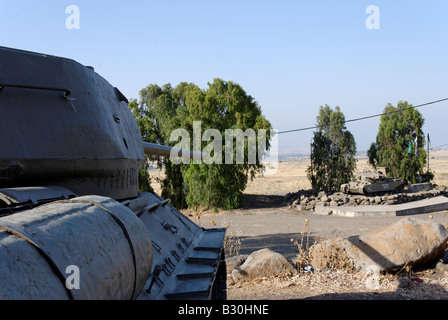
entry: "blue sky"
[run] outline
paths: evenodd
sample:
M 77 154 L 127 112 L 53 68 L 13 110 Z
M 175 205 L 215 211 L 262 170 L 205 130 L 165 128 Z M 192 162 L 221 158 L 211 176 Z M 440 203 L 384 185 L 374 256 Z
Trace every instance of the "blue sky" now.
M 314 125 L 319 106 L 327 104 L 334 108 L 337 104 L 348 119 L 381 113 L 388 102 L 395 104 L 402 99 L 415 105 L 448 97 L 447 83 L 448 77 L 448 0 L 413 1 L 357 0 L 336 1 L 326 0 L 304 1 L 173 1 L 101 1 L 0 0 L 0 45 L 71 58 L 85 65 L 94 66 L 96 71 L 130 98 L 138 98 L 139 90 L 152 83 L 177 85 L 181 81 L 193 82 L 203 88 L 216 77 L 237 82 L 259 103 L 265 115 L 275 128 L 281 131 Z M 432 146 L 448 144 L 445 127 L 448 116 L 448 101 L 419 109 L 425 119 L 424 132 L 430 134 Z M 366 150 L 375 139 L 380 118 L 373 119 L 347 124 L 347 128 L 353 133 L 359 151 Z M 313 131 L 303 131 L 279 136 L 280 152 L 308 152 Z M 80 30 L 66 29 L 66 7 L 74 4 L 80 8 Z M 380 29 L 367 30 L 365 22 L 369 16 L 365 9 L 370 5 L 376 5 L 380 11 Z

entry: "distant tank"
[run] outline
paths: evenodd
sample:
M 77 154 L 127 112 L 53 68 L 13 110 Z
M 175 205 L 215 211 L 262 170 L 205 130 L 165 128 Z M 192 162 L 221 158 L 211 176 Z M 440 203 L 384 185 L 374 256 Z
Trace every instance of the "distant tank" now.
M 405 182 L 400 179 L 396 178 L 387 178 L 382 172 L 378 171 L 373 172 L 371 171 L 364 171 L 357 176 L 357 180 L 341 185 L 340 191 L 344 193 L 358 194 L 369 195 L 376 195 L 384 193 L 391 193 L 404 191 L 403 190 Z
M 226 232 L 224 228 L 207 229 L 199 227 L 164 199 L 153 193 L 138 192 L 138 173 L 145 160 L 144 153 L 166 156 L 180 153 L 178 149 L 143 142 L 136 122 L 128 107 L 126 97 L 93 70 L 69 59 L 0 47 L 0 299 L 26 300 L 65 299 L 95 300 L 142 299 L 226 299 L 226 273 L 223 243 Z M 188 151 L 183 155 L 190 158 L 196 153 Z

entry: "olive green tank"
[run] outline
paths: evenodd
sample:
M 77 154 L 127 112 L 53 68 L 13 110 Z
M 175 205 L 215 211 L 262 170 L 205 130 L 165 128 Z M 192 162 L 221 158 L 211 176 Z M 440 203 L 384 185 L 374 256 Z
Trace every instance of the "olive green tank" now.
M 403 190 L 405 182 L 400 179 L 396 178 L 388 178 L 380 171 L 364 171 L 357 176 L 357 180 L 341 185 L 340 191 L 344 193 L 358 194 L 369 195 L 376 195 L 386 193 L 392 193 L 404 191 Z

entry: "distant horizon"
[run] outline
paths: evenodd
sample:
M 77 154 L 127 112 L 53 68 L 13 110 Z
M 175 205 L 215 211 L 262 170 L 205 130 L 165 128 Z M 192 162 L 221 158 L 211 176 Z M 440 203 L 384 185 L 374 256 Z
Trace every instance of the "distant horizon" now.
M 278 153 L 279 157 L 293 157 L 298 156 L 296 157 L 301 157 L 305 156 L 306 157 L 310 157 L 310 152 L 306 153 L 302 153 L 293 151 L 289 152 L 287 151 L 283 151 Z M 363 156 L 367 156 L 367 150 L 364 151 L 360 150 L 361 151 L 357 151 L 355 157 Z M 445 149 L 440 148 L 436 149 L 430 149 L 430 154 L 431 152 L 444 151 L 448 151 L 448 147 L 445 147 Z

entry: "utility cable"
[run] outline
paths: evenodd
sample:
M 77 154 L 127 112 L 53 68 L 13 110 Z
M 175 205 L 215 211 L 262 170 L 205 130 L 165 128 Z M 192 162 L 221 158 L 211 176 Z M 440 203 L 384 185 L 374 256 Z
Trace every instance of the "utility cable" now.
M 407 109 L 414 109 L 442 102 L 448 100 L 448 98 L 444 98 L 444 99 L 437 100 L 418 105 L 400 109 L 395 110 L 386 112 L 380 114 L 376 114 L 368 116 L 346 120 L 343 121 L 339 124 L 344 124 L 349 122 L 353 122 L 372 118 L 394 113 L 403 111 Z M 282 134 L 301 131 L 316 129 L 329 125 L 334 125 L 340 123 L 331 123 L 329 124 L 321 125 L 296 129 L 289 130 L 278 132 L 278 134 Z

